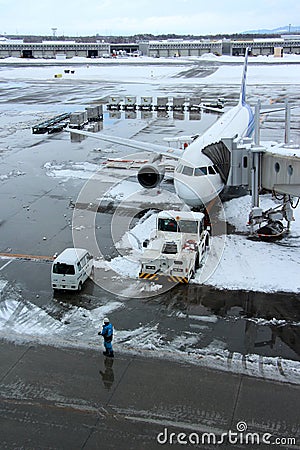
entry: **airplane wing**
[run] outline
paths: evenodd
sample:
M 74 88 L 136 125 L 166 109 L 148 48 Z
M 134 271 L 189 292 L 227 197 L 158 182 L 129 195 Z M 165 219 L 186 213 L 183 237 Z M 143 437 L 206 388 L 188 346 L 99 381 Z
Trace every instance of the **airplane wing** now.
M 220 109 L 221 108 L 207 106 L 203 105 L 200 105 L 200 109 L 204 111 L 208 111 L 215 112 L 219 114 L 223 114 L 224 112 L 224 110 Z
M 273 103 L 273 107 L 272 105 L 268 106 L 261 106 L 260 110 L 260 114 L 267 114 L 275 112 L 286 111 L 286 107 L 284 106 L 280 106 L 276 107 Z M 299 105 L 290 105 L 290 109 L 295 109 L 299 108 Z
M 166 157 L 171 158 L 178 160 L 182 155 L 182 150 L 166 146 L 148 143 L 139 141 L 132 139 L 118 137 L 105 134 L 101 133 L 95 134 L 97 133 L 74 129 L 66 128 L 65 130 L 69 132 L 77 134 L 112 143 L 126 146 L 132 148 L 145 151 L 154 152 Z
M 262 115 L 264 114 L 268 114 L 276 112 L 285 111 L 285 108 L 283 107 L 275 109 L 274 108 L 272 109 L 267 109 L 263 108 L 260 110 L 260 114 Z

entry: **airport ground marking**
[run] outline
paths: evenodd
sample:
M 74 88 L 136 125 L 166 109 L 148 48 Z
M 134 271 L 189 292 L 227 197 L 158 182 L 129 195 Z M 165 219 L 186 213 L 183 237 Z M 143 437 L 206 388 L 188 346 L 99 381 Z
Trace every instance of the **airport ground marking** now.
M 10 260 L 9 262 L 14 259 L 30 260 L 34 261 L 36 260 L 47 261 L 51 262 L 55 259 L 54 256 L 33 255 L 20 254 L 0 253 L 0 258 L 9 258 Z M 4 265 L 0 270 L 1 270 L 7 265 Z
M 0 269 L 0 271 L 1 271 L 7 267 L 12 261 L 12 259 L 10 260 L 3 265 Z

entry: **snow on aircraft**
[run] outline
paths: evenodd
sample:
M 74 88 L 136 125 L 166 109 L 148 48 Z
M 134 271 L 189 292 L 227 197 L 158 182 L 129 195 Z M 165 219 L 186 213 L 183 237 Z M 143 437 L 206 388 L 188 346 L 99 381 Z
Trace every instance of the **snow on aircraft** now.
M 149 189 L 157 187 L 164 178 L 165 168 L 161 157 L 166 156 L 174 160 L 174 187 L 177 195 L 184 203 L 192 207 L 203 207 L 220 194 L 226 184 L 230 168 L 230 152 L 223 142 L 223 138 L 243 138 L 252 136 L 254 128 L 254 115 L 251 108 L 246 102 L 246 81 L 248 62 L 248 48 L 246 50 L 239 101 L 237 105 L 226 112 L 209 128 L 201 135 L 197 136 L 183 152 L 178 149 L 172 149 L 166 146 L 142 142 L 135 140 L 112 136 L 101 133 L 97 135 L 93 133 L 79 130 L 67 129 L 68 131 L 140 150 L 153 152 L 157 153 L 153 160 L 140 168 L 137 175 L 138 180 L 142 187 Z

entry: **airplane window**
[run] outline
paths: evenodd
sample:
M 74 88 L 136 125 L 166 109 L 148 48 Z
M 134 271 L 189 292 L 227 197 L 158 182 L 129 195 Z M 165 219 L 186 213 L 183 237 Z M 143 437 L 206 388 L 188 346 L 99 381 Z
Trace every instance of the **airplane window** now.
M 195 171 L 194 175 L 196 176 L 200 176 L 207 175 L 207 167 L 203 167 L 199 168 L 196 168 Z
M 184 166 L 183 171 L 182 169 L 182 174 L 190 176 L 194 175 L 193 174 L 194 169 L 193 168 L 188 166 Z
M 181 173 L 184 166 L 182 164 L 178 164 L 177 168 L 176 166 L 176 171 L 177 173 Z
M 208 173 L 211 174 L 215 174 L 216 173 L 213 167 L 211 166 L 209 166 L 208 169 Z

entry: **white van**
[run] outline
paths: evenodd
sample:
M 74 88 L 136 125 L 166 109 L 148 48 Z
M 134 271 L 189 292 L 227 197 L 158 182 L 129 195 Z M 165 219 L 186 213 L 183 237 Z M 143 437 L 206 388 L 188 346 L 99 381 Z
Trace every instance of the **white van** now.
M 59 289 L 72 290 L 76 290 L 80 291 L 84 282 L 92 274 L 94 266 L 93 261 L 93 257 L 87 250 L 78 248 L 67 248 L 53 261 L 51 273 L 51 282 L 53 290 Z

